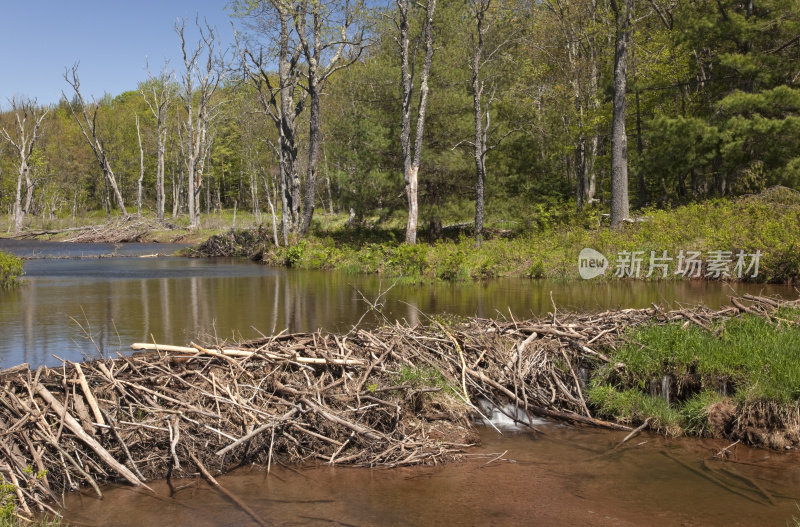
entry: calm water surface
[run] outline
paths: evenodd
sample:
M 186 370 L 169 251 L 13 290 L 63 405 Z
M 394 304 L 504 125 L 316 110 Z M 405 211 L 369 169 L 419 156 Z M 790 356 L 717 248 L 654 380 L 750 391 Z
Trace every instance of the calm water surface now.
M 239 470 L 219 478 L 219 482 L 245 502 L 269 525 L 431 526 L 538 525 L 590 525 L 613 526 L 672 525 L 690 526 L 721 525 L 727 526 L 792 525 L 792 516 L 800 514 L 794 502 L 800 499 L 800 456 L 796 453 L 776 453 L 737 446 L 731 461 L 717 461 L 714 456 L 726 443 L 696 440 L 670 440 L 646 434 L 609 453 L 627 434 L 545 424 L 543 435 L 511 434 L 500 436 L 489 428 L 482 432 L 483 445 L 470 453 L 496 454 L 438 467 L 415 467 L 386 470 L 319 467 L 274 467 L 269 475 L 261 468 Z M 107 488 L 103 502 L 96 499 L 90 491 L 69 497 L 66 519 L 81 525 L 117 525 L 224 526 L 255 525 L 250 518 L 202 480 L 175 480 L 172 489 L 163 481 L 153 483 L 157 496 L 127 487 Z M 747 482 L 754 482 L 770 495 L 774 504 Z M 721 486 L 705 478 L 702 474 L 713 474 L 725 485 Z M 503 460 L 486 463 L 504 451 Z
M 106 244 L 102 247 L 34 242 L 10 244 L 3 239 L 0 248 L 26 255 L 77 257 L 115 252 L 131 256 L 122 258 L 30 259 L 25 261 L 26 286 L 0 294 L 0 368 L 27 362 L 34 366 L 61 363 L 55 356 L 71 360 L 126 351 L 131 343 L 140 341 L 179 344 L 208 336 L 249 338 L 281 331 L 350 330 L 369 309 L 361 294 L 373 301 L 394 282 L 373 276 L 359 276 L 342 273 L 277 269 L 237 259 L 141 258 L 136 254 L 171 253 L 175 248 L 157 244 Z M 501 279 L 478 283 L 438 283 L 431 285 L 395 285 L 385 296 L 384 314 L 389 320 L 404 319 L 413 323 L 425 317 L 422 313 L 448 313 L 460 315 L 527 317 L 552 311 L 551 296 L 560 309 L 600 310 L 619 307 L 645 307 L 653 303 L 722 305 L 734 291 L 792 296 L 790 287 L 686 281 L 662 283 L 630 282 L 618 283 L 570 282 L 518 279 Z M 360 323 L 365 326 L 374 325 L 380 320 L 371 312 Z

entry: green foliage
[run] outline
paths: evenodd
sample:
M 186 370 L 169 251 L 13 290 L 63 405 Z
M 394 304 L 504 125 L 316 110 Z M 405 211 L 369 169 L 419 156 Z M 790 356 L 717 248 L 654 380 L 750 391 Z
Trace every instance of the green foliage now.
M 797 324 L 800 319 L 796 314 L 788 313 L 787 320 L 793 320 L 793 325 L 785 324 L 779 327 L 763 318 L 749 314 L 733 318 L 715 328 L 715 334 L 695 325 L 684 328 L 682 324 L 672 324 L 661 326 L 646 326 L 636 329 L 626 336 L 627 344 L 613 354 L 614 361 L 623 362 L 626 366 L 624 375 L 620 378 L 610 369 L 606 372 L 606 379 L 617 379 L 620 385 L 628 387 L 646 387 L 651 379 L 669 375 L 685 386 L 685 397 L 702 390 L 718 390 L 723 383 L 740 399 L 749 401 L 768 399 L 787 404 L 800 399 L 800 328 Z
M 688 434 L 702 437 L 711 435 L 711 431 L 708 419 L 708 410 L 710 406 L 725 399 L 725 397 L 712 390 L 703 390 L 685 401 L 680 408 L 680 412 L 682 417 L 684 430 Z
M 15 515 L 16 507 L 16 487 L 9 483 L 2 481 L 0 484 L 0 526 L 14 526 L 16 521 Z
M 306 244 L 303 242 L 298 243 L 298 244 L 287 247 L 284 254 L 284 262 L 287 267 L 293 267 L 297 265 L 303 258 L 305 250 Z
M 418 278 L 422 277 L 428 268 L 428 246 L 423 244 L 411 245 L 401 244 L 386 251 L 386 265 L 387 269 L 391 275 Z
M 635 424 L 642 423 L 647 417 L 651 419 L 650 428 L 672 436 L 677 436 L 681 434 L 681 414 L 669 405 L 664 399 L 647 395 L 635 389 L 617 390 L 610 386 L 599 384 L 593 384 L 589 389 L 586 395 L 588 401 L 596 408 L 599 415 L 626 423 Z
M 0 251 L 0 290 L 12 288 L 19 283 L 21 277 L 24 273 L 22 260 L 10 254 Z
M 748 314 L 732 318 L 713 327 L 711 332 L 695 325 L 685 326 L 681 323 L 642 326 L 629 331 L 625 338 L 625 345 L 616 350 L 608 350 L 613 364 L 624 363 L 623 371 L 609 365 L 597 371 L 587 398 L 601 414 L 635 423 L 651 416 L 659 430 L 670 431 L 676 423 L 687 433 L 701 436 L 711 434 L 707 411 L 711 406 L 729 397 L 741 405 L 756 404 L 766 401 L 788 408 L 795 408 L 800 400 L 800 309 L 782 308 L 774 314 L 775 321 Z M 673 381 L 672 406 L 662 397 L 654 397 L 647 393 L 652 383 L 658 383 L 663 376 L 669 376 Z
M 558 279 L 578 279 L 577 256 L 584 247 L 591 247 L 608 256 L 610 267 L 603 279 L 612 280 L 618 251 L 643 251 L 648 259 L 651 250 L 660 255 L 665 249 L 673 259 L 682 250 L 743 252 L 750 254 L 761 251 L 759 273 L 755 278 L 742 277 L 750 281 L 786 282 L 800 278 L 800 193 L 785 189 L 776 188 L 756 196 L 734 200 L 718 200 L 682 206 L 672 210 L 647 210 L 644 221 L 613 231 L 600 225 L 596 214 L 587 210 L 580 214 L 559 207 L 547 215 L 552 219 L 545 230 L 499 235 L 490 227 L 482 244 L 477 246 L 472 238 L 463 233 L 453 239 L 410 246 L 393 241 L 399 237 L 394 229 L 344 229 L 338 220 L 331 220 L 332 227 L 287 248 L 272 249 L 265 257 L 268 263 L 310 269 L 340 269 L 352 273 L 375 273 L 410 281 L 485 279 L 507 276 Z M 639 279 L 647 279 L 647 258 Z M 662 279 L 659 271 L 648 279 Z M 681 279 L 671 273 L 667 279 Z
M 437 388 L 447 392 L 452 392 L 453 389 L 439 370 L 431 366 L 413 366 L 403 365 L 399 373 L 398 382 L 402 385 L 408 385 L 419 388 Z

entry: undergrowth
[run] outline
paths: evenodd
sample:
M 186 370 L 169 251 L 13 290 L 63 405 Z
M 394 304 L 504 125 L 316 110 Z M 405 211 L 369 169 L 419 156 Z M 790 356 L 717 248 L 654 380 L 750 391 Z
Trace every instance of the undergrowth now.
M 467 227 L 445 232 L 442 238 L 434 240 L 420 232 L 420 243 L 412 247 L 402 243 L 402 233 L 398 229 L 375 227 L 349 227 L 331 220 L 327 227 L 318 226 L 313 235 L 288 247 L 272 247 L 264 253 L 264 260 L 269 264 L 307 269 L 337 269 L 352 273 L 375 273 L 410 281 L 485 279 L 506 276 L 560 279 L 578 279 L 578 255 L 583 248 L 593 248 L 606 256 L 610 263 L 604 279 L 613 279 L 620 251 L 642 251 L 644 256 L 640 278 L 646 279 L 651 251 L 660 257 L 665 250 L 672 259 L 667 279 L 676 279 L 677 257 L 680 251 L 700 251 L 706 260 L 708 251 L 729 251 L 735 256 L 740 250 L 747 254 L 761 253 L 757 276 L 743 273 L 743 279 L 761 282 L 790 282 L 800 278 L 800 201 L 783 199 L 781 193 L 774 195 L 711 201 L 683 206 L 670 210 L 643 210 L 639 216 L 643 219 L 615 231 L 600 223 L 600 209 L 587 210 L 580 214 L 560 214 L 547 210 L 539 210 L 543 220 L 515 230 L 489 229 L 481 245 L 477 246 Z M 663 279 L 659 269 L 649 279 Z M 734 261 L 730 266 L 730 274 L 735 278 Z M 784 193 L 798 194 L 785 188 Z
M 60 518 L 41 517 L 33 520 L 21 519 L 17 514 L 17 504 L 16 487 L 12 484 L 0 479 L 0 527 L 55 527 L 66 526 Z M 41 477 L 41 474 L 37 474 L 36 477 Z
M 624 337 L 626 343 L 617 350 L 608 350 L 612 363 L 598 370 L 588 392 L 588 399 L 599 414 L 633 424 L 642 422 L 650 416 L 652 428 L 674 435 L 681 432 L 693 435 L 709 435 L 708 408 L 727 398 L 740 407 L 768 402 L 779 407 L 795 407 L 800 399 L 800 309 L 782 308 L 775 312 L 772 322 L 763 317 L 746 314 L 715 325 L 708 330 L 693 324 L 648 325 L 632 329 Z M 669 404 L 660 391 L 661 381 L 666 375 L 670 378 L 671 391 Z
M 10 254 L 0 251 L 0 290 L 12 288 L 20 282 L 20 278 L 23 274 L 23 267 L 22 260 Z

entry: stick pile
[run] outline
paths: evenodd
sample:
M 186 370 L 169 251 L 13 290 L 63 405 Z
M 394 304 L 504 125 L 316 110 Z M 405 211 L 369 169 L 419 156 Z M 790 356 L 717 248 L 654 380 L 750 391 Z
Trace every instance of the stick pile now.
M 622 430 L 631 428 L 593 418 L 584 400 L 582 371 L 610 360 L 603 352 L 615 346 L 625 328 L 644 323 L 666 323 L 678 320 L 707 327 L 715 320 L 748 311 L 768 316 L 778 305 L 774 300 L 751 297 L 747 305 L 733 298 L 734 306 L 716 312 L 703 308 L 667 312 L 657 308 L 613 311 L 597 314 L 558 314 L 527 321 L 474 319 L 447 326 L 432 318 L 429 325 L 412 326 L 396 323 L 373 331 L 355 330 L 344 336 L 320 333 L 280 335 L 233 344 L 177 346 L 134 343 L 135 355 L 30 371 L 25 365 L 0 372 L 0 476 L 15 485 L 21 513 L 28 515 L 44 511 L 55 514 L 63 493 L 89 484 L 100 497 L 102 483 L 121 480 L 147 488 L 147 480 L 221 473 L 246 463 L 322 462 L 387 467 L 448 461 L 476 441 L 469 419 L 478 415 L 480 398 L 500 408 L 511 403 L 524 413 Z
M 130 214 L 110 220 L 104 224 L 56 229 L 28 230 L 13 237 L 17 239 L 24 239 L 61 234 L 69 232 L 70 236 L 63 241 L 78 243 L 111 243 L 140 242 L 154 231 L 166 228 L 173 228 L 173 226 L 165 224 L 163 225 L 154 220 L 134 214 Z

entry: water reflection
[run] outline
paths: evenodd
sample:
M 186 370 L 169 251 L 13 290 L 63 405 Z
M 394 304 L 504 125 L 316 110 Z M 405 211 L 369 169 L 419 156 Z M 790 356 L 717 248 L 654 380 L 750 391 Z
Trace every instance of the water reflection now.
M 198 260 L 179 258 L 105 258 L 89 260 L 30 260 L 25 263 L 28 285 L 0 295 L 0 368 L 28 361 L 33 365 L 60 363 L 53 355 L 72 360 L 104 353 L 127 352 L 130 342 L 151 341 L 180 344 L 204 334 L 221 338 L 241 337 L 249 338 L 281 331 L 307 331 L 322 328 L 334 331 L 348 331 L 369 308 L 360 293 L 372 301 L 393 284 L 376 276 L 357 276 L 334 272 L 309 272 L 271 268 L 234 259 Z M 645 307 L 653 303 L 702 303 L 715 307 L 725 303 L 735 289 L 725 284 L 687 281 L 664 283 L 627 282 L 617 283 L 533 281 L 523 279 L 505 279 L 479 283 L 440 283 L 424 286 L 397 284 L 386 294 L 384 314 L 391 320 L 423 321 L 425 313 L 450 313 L 462 315 L 523 317 L 550 312 L 554 301 L 559 309 L 601 310 L 619 307 Z M 792 289 L 783 286 L 735 285 L 736 291 L 792 296 Z M 367 326 L 377 324 L 378 318 L 371 312 L 360 322 Z

